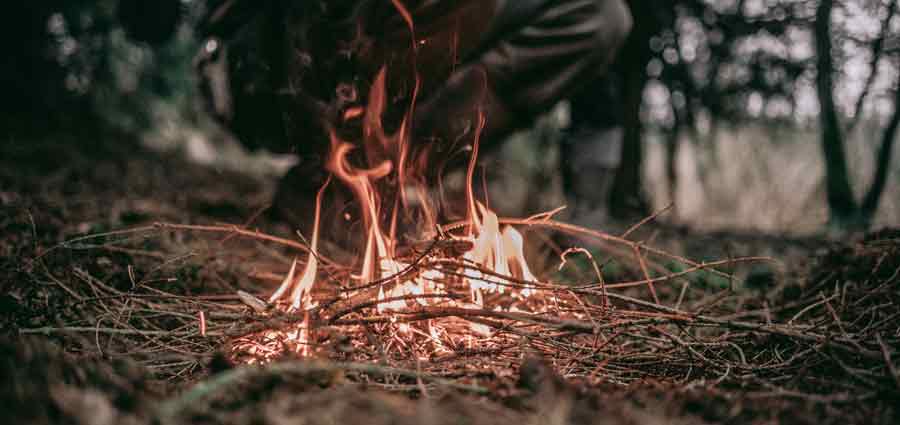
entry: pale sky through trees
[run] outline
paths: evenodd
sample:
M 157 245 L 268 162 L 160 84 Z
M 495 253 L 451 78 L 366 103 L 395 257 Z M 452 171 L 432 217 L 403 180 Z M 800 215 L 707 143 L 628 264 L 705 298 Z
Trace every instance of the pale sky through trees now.
M 663 66 L 662 61 L 672 63 L 684 59 L 698 86 L 739 84 L 750 77 L 750 65 L 762 55 L 792 62 L 805 63 L 806 70 L 794 81 L 789 83 L 793 99 L 778 95 L 771 96 L 752 90 L 742 95 L 741 105 L 748 118 L 788 118 L 798 124 L 814 124 L 819 109 L 814 80 L 815 70 L 812 28 L 816 2 L 807 0 L 704 0 L 715 10 L 722 13 L 734 13 L 739 4 L 743 3 L 743 15 L 747 21 L 786 21 L 788 25 L 783 34 L 773 34 L 761 26 L 754 34 L 740 38 L 732 46 L 730 59 L 720 67 L 713 81 L 708 81 L 707 75 L 711 54 L 710 44 L 718 41 L 722 34 L 705 30 L 699 19 L 715 19 L 711 16 L 700 18 L 679 12 L 675 23 L 681 55 L 669 47 L 647 66 L 651 78 L 658 75 Z M 837 67 L 835 98 L 842 114 L 851 119 L 857 100 L 863 91 L 872 69 L 872 44 L 882 34 L 882 24 L 888 13 L 888 0 L 844 0 L 837 2 L 832 18 L 835 63 Z M 885 50 L 877 64 L 877 74 L 872 82 L 863 109 L 863 116 L 883 119 L 893 111 L 892 91 L 896 80 L 898 47 L 897 36 L 900 32 L 900 14 L 895 13 L 891 20 L 885 43 Z M 648 124 L 667 126 L 671 119 L 670 102 L 684 102 L 678 98 L 672 99 L 669 89 L 658 80 L 652 78 L 646 89 L 644 118 Z M 765 78 L 774 82 L 786 77 L 777 69 L 769 69 Z

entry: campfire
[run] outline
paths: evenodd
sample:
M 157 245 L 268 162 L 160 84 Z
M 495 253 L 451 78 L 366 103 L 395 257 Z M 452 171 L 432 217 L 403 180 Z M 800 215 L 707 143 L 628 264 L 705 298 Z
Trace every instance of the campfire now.
M 327 167 L 340 182 L 351 189 L 360 208 L 364 225 L 365 243 L 360 267 L 355 272 L 343 274 L 345 284 L 332 289 L 341 295 L 321 308 L 312 293 L 329 285 L 320 279 L 319 239 L 322 197 L 330 182 L 326 182 L 316 197 L 315 219 L 309 251 L 302 272 L 298 272 L 298 260 L 294 261 L 281 286 L 271 296 L 267 302 L 289 301 L 288 312 L 306 317 L 293 334 L 300 353 L 309 354 L 310 313 L 320 317 L 325 310 L 331 311 L 329 322 L 361 320 L 371 323 L 382 321 L 395 325 L 399 333 L 408 337 L 418 335 L 430 341 L 430 355 L 447 354 L 464 339 L 472 346 L 477 335 L 491 337 L 491 328 L 480 321 L 469 321 L 468 332 L 461 332 L 459 324 L 439 319 L 438 311 L 505 312 L 538 312 L 560 307 L 558 297 L 546 290 L 530 270 L 525 258 L 523 235 L 512 226 L 501 226 L 498 216 L 473 196 L 472 183 L 484 117 L 476 131 L 467 173 L 466 190 L 467 219 L 461 222 L 443 225 L 437 223 L 436 210 L 428 195 L 429 191 L 420 168 L 426 162 L 410 160 L 409 115 L 405 118 L 396 134 L 387 135 L 380 122 L 385 100 L 385 70 L 375 80 L 370 103 L 362 115 L 366 168 L 354 166 L 350 158 L 356 146 L 332 133 L 331 154 Z M 420 250 L 412 249 L 414 257 L 397 255 L 400 247 L 396 224 L 403 218 L 415 218 L 431 241 Z M 378 189 L 387 179 L 398 186 L 395 200 L 387 199 Z M 419 326 L 407 320 L 411 314 L 436 316 Z M 389 219 L 389 231 L 384 230 L 383 217 Z
M 159 289 L 136 277 L 129 267 L 130 291 L 113 288 L 81 270 L 77 271 L 85 286 L 66 291 L 90 307 L 69 326 L 28 329 L 24 333 L 93 332 L 115 348 L 144 358 L 161 375 L 169 378 L 188 376 L 202 365 L 196 361 L 168 361 L 155 353 L 206 356 L 224 350 L 232 364 L 262 364 L 291 358 L 317 358 L 357 365 L 356 369 L 377 376 L 379 372 L 366 365 L 378 363 L 392 374 L 459 387 L 459 384 L 440 379 L 513 376 L 524 357 L 533 353 L 548 360 L 562 376 L 628 384 L 649 377 L 680 378 L 687 367 L 695 378 L 725 378 L 736 365 L 723 359 L 736 343 L 722 344 L 707 328 L 791 335 L 792 331 L 756 322 L 727 321 L 701 313 L 708 308 L 705 289 L 692 286 L 697 273 L 725 281 L 733 279 L 723 269 L 741 263 L 772 261 L 767 256 L 698 262 L 632 239 L 644 225 L 668 209 L 647 217 L 618 235 L 556 221 L 554 217 L 562 208 L 524 218 L 500 218 L 473 189 L 481 134 L 488 117 L 474 116 L 463 197 L 448 208 L 463 211 L 455 216 L 441 213 L 445 208 L 429 184 L 428 167 L 435 167 L 430 151 L 414 144 L 411 126 L 412 107 L 394 130 L 387 130 L 382 120 L 387 100 L 385 70 L 377 73 L 365 108 L 348 109 L 343 119 L 361 121 L 361 140 L 343 140 L 338 131 L 331 131 L 330 153 L 325 166 L 332 176 L 317 192 L 312 229 L 300 229 L 300 241 L 263 233 L 241 226 L 161 223 L 69 240 L 58 249 L 103 240 L 102 248 L 126 253 L 146 252 L 117 245 L 172 234 L 225 234 L 231 248 L 223 251 L 242 255 L 231 241 L 237 237 L 257 244 L 274 244 L 290 252 L 289 269 L 276 274 L 273 267 L 255 277 L 274 276 L 280 284 L 270 293 L 258 284 L 225 294 L 194 294 L 184 288 Z M 359 221 L 362 227 L 356 260 L 338 262 L 323 248 L 322 222 Z M 325 216 L 328 192 L 343 187 L 353 193 L 359 214 L 354 216 Z M 527 240 L 526 235 L 565 234 L 585 245 L 547 249 L 547 243 Z M 605 267 L 614 260 L 626 280 L 608 281 Z M 530 264 L 525 251 L 546 244 L 533 258 L 542 260 L 539 267 Z M 92 317 L 112 317 L 115 323 L 108 328 L 94 324 Z M 694 347 L 714 347 L 720 360 L 712 360 Z M 554 281 L 554 271 L 564 270 L 570 276 Z
M 432 199 L 423 167 L 430 166 L 429 151 L 413 151 L 408 113 L 394 133 L 387 133 L 381 120 L 385 107 L 385 69 L 375 79 L 367 107 L 348 111 L 344 117 L 363 121 L 361 147 L 331 132 L 331 150 L 326 166 L 332 176 L 317 193 L 311 238 L 304 238 L 305 258 L 295 258 L 280 285 L 265 302 L 243 291 L 240 297 L 260 313 L 288 318 L 289 325 L 242 335 L 234 346 L 234 358 L 250 363 L 271 360 L 290 352 L 303 356 L 333 357 L 336 352 L 318 352 L 339 334 L 344 340 L 342 350 L 363 361 L 386 357 L 402 361 L 428 361 L 457 357 L 464 353 L 502 353 L 525 342 L 559 353 L 560 348 L 577 351 L 609 343 L 600 330 L 626 316 L 643 320 L 686 318 L 679 308 L 661 307 L 654 285 L 678 278 L 681 274 L 661 273 L 665 268 L 645 257 L 649 252 L 682 262 L 693 271 L 708 268 L 716 274 L 715 264 L 700 264 L 627 240 L 636 227 L 619 237 L 553 221 L 552 216 L 562 208 L 525 219 L 502 219 L 474 194 L 473 179 L 485 117 L 479 113 L 468 160 L 465 187 L 465 218 L 451 223 L 439 223 L 439 205 Z M 519 229 L 544 228 L 596 239 L 606 245 L 622 244 L 612 250 L 632 259 L 645 280 L 608 284 L 588 249 L 577 247 L 560 250 L 558 268 L 563 269 L 569 256 L 583 255 L 592 263 L 593 279 L 577 286 L 542 281 L 530 268 L 525 255 L 525 239 Z M 320 248 L 321 222 L 345 217 L 322 217 L 324 194 L 335 185 L 345 185 L 354 195 L 363 226 L 359 260 L 352 265 L 334 263 Z M 616 297 L 641 305 L 655 305 L 654 311 L 629 311 L 612 309 L 609 289 L 644 286 L 656 304 L 620 295 Z M 411 229 L 420 239 L 410 242 L 399 228 Z M 753 258 L 729 261 L 758 261 Z

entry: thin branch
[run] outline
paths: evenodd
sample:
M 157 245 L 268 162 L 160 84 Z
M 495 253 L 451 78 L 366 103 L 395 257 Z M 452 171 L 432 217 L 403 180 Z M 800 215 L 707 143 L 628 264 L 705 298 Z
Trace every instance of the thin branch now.
M 870 72 L 865 82 L 854 108 L 854 112 L 852 120 L 847 127 L 846 133 L 850 134 L 861 120 L 862 111 L 865 101 L 878 74 L 878 65 L 884 52 L 885 41 L 890 30 L 890 23 L 895 14 L 897 6 L 897 0 L 891 0 L 889 4 L 886 18 L 882 21 L 880 34 L 872 43 L 872 56 L 869 63 Z

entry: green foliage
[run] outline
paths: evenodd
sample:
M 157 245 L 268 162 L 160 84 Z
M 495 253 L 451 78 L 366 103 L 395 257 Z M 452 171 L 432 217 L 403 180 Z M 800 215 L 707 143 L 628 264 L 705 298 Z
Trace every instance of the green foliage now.
M 22 19 L 7 30 L 18 39 L 24 36 L 26 43 L 12 43 L 7 36 L 3 42 L 10 43 L 8 51 L 26 72 L 10 69 L 0 70 L 0 76 L 13 88 L 13 94 L 0 101 L 0 107 L 10 111 L 16 118 L 8 118 L 12 127 L 30 128 L 39 132 L 67 132 L 92 129 L 108 129 L 133 133 L 159 124 L 159 109 L 179 110 L 178 116 L 189 117 L 194 90 L 191 61 L 197 46 L 188 20 L 183 20 L 174 37 L 164 44 L 154 47 L 128 39 L 117 14 L 119 0 L 74 0 L 65 2 L 39 1 L 14 6 L 10 15 Z M 188 8 L 192 2 L 183 2 L 183 7 Z

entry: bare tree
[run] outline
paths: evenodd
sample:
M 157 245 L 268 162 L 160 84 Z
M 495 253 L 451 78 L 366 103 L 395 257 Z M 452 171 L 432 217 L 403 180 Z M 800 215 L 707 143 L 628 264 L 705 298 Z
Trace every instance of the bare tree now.
M 804 5 L 810 1 L 777 2 L 761 14 L 746 14 L 741 1 L 729 6 L 715 0 L 676 0 L 664 2 L 630 1 L 635 24 L 615 68 L 621 78 L 621 123 L 624 134 L 621 161 L 611 189 L 609 201 L 610 212 L 618 217 L 646 213 L 647 205 L 642 192 L 643 133 L 646 126 L 654 126 L 668 133 L 667 174 L 670 180 L 670 192 L 674 192 L 677 176 L 674 163 L 679 133 L 690 135 L 695 142 L 699 141 L 698 112 L 707 118 L 711 129 L 718 128 L 720 122 L 739 123 L 746 120 L 760 120 L 759 116 L 748 115 L 746 105 L 749 94 L 760 96 L 765 100 L 776 99 L 786 102 L 793 99 L 796 79 L 815 66 L 808 60 L 781 56 L 773 49 L 761 49 L 749 55 L 739 53 L 742 42 L 761 37 L 776 38 L 784 45 L 791 43 L 788 35 L 791 29 L 809 26 L 813 18 Z M 641 122 L 644 89 L 651 82 L 665 87 L 670 94 L 671 120 L 666 123 Z M 698 173 L 705 183 L 705 168 L 714 166 L 714 137 L 708 137 L 711 142 L 699 146 L 704 154 L 698 165 Z M 687 49 L 681 43 L 684 38 L 693 44 Z M 653 75 L 647 75 L 650 68 L 656 69 Z M 683 56 L 686 50 L 693 52 L 688 57 Z
M 882 139 L 876 154 L 876 165 L 871 185 L 859 204 L 854 196 L 848 171 L 844 141 L 844 133 L 834 98 L 834 84 L 833 77 L 835 69 L 832 51 L 832 37 L 831 18 L 834 5 L 834 0 L 821 0 L 816 11 L 815 31 L 817 60 L 817 72 L 816 83 L 820 106 L 821 145 L 824 156 L 827 199 L 830 215 L 830 226 L 837 229 L 866 229 L 870 227 L 877 211 L 878 205 L 885 186 L 897 129 L 900 124 L 900 78 L 896 81 L 894 111 L 882 134 Z M 892 5 L 882 28 L 887 28 L 896 5 Z M 880 56 L 880 43 L 875 45 L 874 55 Z M 878 60 L 873 60 L 872 74 L 876 72 Z M 869 89 L 865 89 L 861 96 L 866 96 Z M 864 99 L 860 99 L 857 103 L 861 104 Z M 872 83 L 866 82 L 867 87 Z

